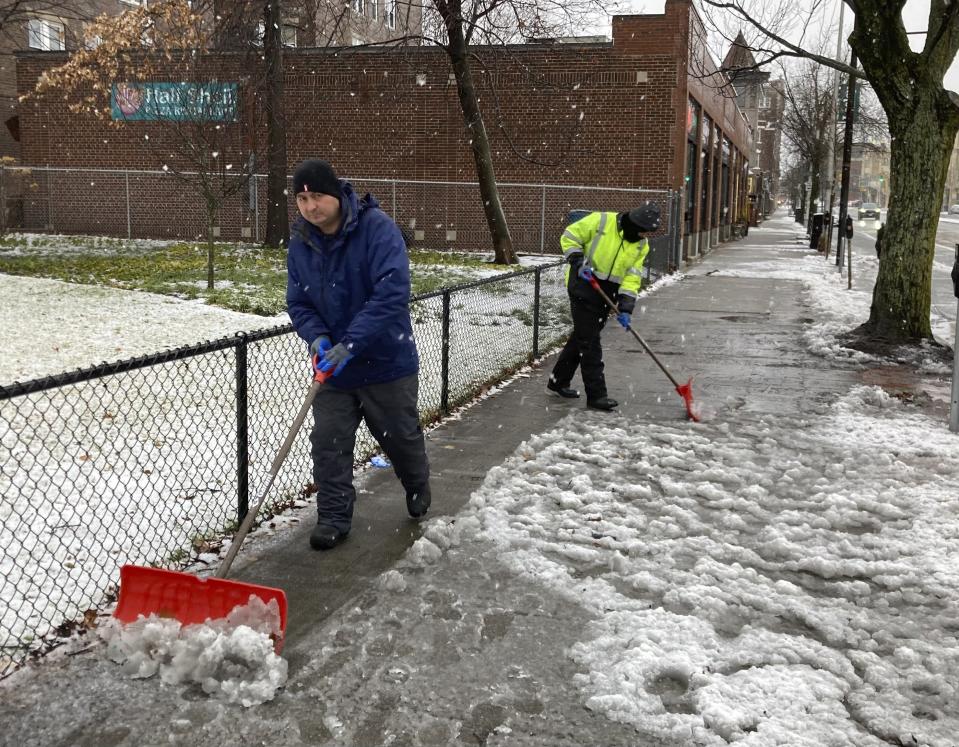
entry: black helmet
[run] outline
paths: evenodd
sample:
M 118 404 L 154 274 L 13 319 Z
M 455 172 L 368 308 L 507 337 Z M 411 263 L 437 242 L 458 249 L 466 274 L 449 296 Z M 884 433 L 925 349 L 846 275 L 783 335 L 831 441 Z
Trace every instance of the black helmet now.
M 654 203 L 648 203 L 638 208 L 633 209 L 628 212 L 628 220 L 641 232 L 654 232 L 659 228 L 661 220 L 661 212 L 659 206 Z

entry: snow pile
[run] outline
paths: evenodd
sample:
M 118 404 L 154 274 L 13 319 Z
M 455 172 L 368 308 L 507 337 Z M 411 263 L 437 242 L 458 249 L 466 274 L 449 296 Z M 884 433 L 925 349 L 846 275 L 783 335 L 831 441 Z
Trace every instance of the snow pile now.
M 107 643 L 107 656 L 121 666 L 123 674 L 132 678 L 148 678 L 158 674 L 164 684 L 197 683 L 205 693 L 229 703 L 240 703 L 247 708 L 271 700 L 287 680 L 287 662 L 274 652 L 273 636 L 280 634 L 279 612 L 276 600 L 267 604 L 252 594 L 247 605 L 235 608 L 225 619 L 209 620 L 205 623 L 182 626 L 178 621 L 151 615 L 125 625 L 113 618 L 100 627 L 100 634 Z
M 576 679 L 588 707 L 666 741 L 701 744 L 917 744 L 952 745 L 959 730 L 959 682 L 950 674 L 959 671 L 959 453 L 954 435 L 874 387 L 857 387 L 822 417 L 630 425 L 624 418 L 578 417 L 552 432 L 531 438 L 506 464 L 491 471 L 471 503 L 483 525 L 478 541 L 491 543 L 517 576 L 543 584 L 595 613 L 595 619 L 570 654 L 582 671 Z

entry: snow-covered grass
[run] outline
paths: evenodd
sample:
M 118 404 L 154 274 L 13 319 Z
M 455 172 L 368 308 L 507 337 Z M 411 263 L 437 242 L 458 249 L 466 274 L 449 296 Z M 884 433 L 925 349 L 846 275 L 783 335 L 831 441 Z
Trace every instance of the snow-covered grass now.
M 187 300 L 198 300 L 230 310 L 273 317 L 285 311 L 286 252 L 253 244 L 215 243 L 214 288 L 207 290 L 207 246 L 203 243 L 193 242 L 14 233 L 0 238 L 0 273 L 62 280 L 67 282 L 150 292 Z M 414 250 L 410 251 L 413 294 L 418 294 L 509 271 L 514 268 L 492 264 L 492 255 Z M 524 257 L 526 265 L 556 260 L 552 257 Z
M 224 350 L 0 402 L 0 519 L 0 596 L 6 601 L 0 621 L 0 645 L 29 642 L 63 620 L 97 604 L 111 588 L 123 563 L 178 564 L 229 528 L 236 514 L 236 399 L 234 351 Z M 0 360 L 0 381 L 22 380 L 288 322 L 285 315 L 269 319 L 157 295 L 0 274 L 0 292 L 11 300 L 0 308 L 0 328 L 8 355 Z M 453 293 L 450 329 L 449 403 L 453 406 L 468 399 L 482 386 L 527 361 L 532 349 L 532 276 L 521 276 Z M 292 333 L 252 344 L 249 351 L 250 479 L 254 496 L 306 390 L 309 372 L 303 346 Z M 413 304 L 414 329 L 421 358 L 420 409 L 432 418 L 440 412 L 442 384 L 442 297 Z M 540 345 L 544 351 L 564 334 L 569 320 L 559 268 L 544 271 L 541 292 Z M 303 429 L 272 492 L 282 504 L 294 499 L 309 480 L 307 429 Z M 358 440 L 356 458 L 365 460 L 377 447 L 364 427 Z

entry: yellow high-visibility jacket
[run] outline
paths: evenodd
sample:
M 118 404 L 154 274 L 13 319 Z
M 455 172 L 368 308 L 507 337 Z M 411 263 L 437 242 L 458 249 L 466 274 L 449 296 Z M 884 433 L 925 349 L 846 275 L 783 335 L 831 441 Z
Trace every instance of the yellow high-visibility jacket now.
M 641 286 L 643 266 L 649 251 L 648 239 L 643 238 L 636 242 L 629 242 L 624 239 L 617 225 L 617 212 L 593 212 L 568 226 L 561 237 L 560 244 L 567 261 L 578 253 L 583 254 L 596 279 L 603 280 L 619 285 L 617 293 L 636 299 Z M 566 281 L 568 286 L 570 268 L 566 268 Z

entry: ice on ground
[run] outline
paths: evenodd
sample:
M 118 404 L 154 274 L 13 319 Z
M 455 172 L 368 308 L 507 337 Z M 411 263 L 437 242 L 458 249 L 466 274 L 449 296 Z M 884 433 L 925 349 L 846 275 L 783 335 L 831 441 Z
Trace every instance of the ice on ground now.
M 544 585 L 596 614 L 581 640 L 569 649 L 586 706 L 664 741 L 694 744 L 878 745 L 888 743 L 954 746 L 959 724 L 959 598 L 959 455 L 954 434 L 875 387 L 855 387 L 823 416 L 694 423 L 632 423 L 620 417 L 571 420 L 526 442 L 505 464 L 492 470 L 470 504 L 483 526 L 475 539 L 490 545 L 520 579 Z
M 228 703 L 237 703 L 249 707 L 271 700 L 287 680 L 287 662 L 275 653 L 273 638 L 280 633 L 279 609 L 274 599 L 268 605 L 252 594 L 249 604 L 235 608 L 225 619 L 184 626 L 176 620 L 152 615 L 124 625 L 112 617 L 100 629 L 100 635 L 107 643 L 107 656 L 121 667 L 122 674 L 132 678 L 148 678 L 157 675 L 164 684 L 197 683 L 205 693 Z

